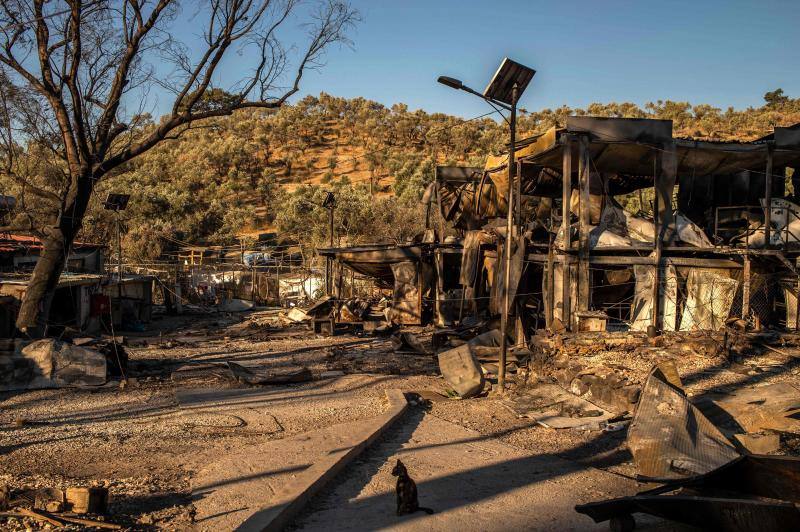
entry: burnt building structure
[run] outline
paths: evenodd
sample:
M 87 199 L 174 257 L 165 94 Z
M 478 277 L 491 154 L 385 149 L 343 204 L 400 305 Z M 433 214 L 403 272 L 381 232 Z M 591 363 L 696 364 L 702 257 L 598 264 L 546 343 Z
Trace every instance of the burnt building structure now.
M 333 257 L 339 265 L 373 277 L 393 291 L 393 310 L 399 323 L 423 323 L 429 320 L 446 327 L 471 315 L 498 316 L 504 291 L 509 290 L 514 332 L 518 341 L 542 328 L 573 331 L 625 330 L 659 332 L 719 329 L 735 321 L 740 327 L 798 329 L 798 287 L 797 262 L 800 255 L 800 201 L 796 200 L 794 170 L 800 163 L 800 127 L 776 128 L 772 134 L 752 142 L 722 142 L 674 137 L 669 120 L 582 117 L 569 117 L 564 125 L 518 143 L 514 158 L 513 235 L 506 235 L 508 156 L 490 157 L 484 168 L 440 167 L 425 196 L 428 231 L 416 242 L 403 246 L 375 246 L 320 250 L 321 255 Z M 511 246 L 511 275 L 508 288 L 501 273 L 506 244 Z

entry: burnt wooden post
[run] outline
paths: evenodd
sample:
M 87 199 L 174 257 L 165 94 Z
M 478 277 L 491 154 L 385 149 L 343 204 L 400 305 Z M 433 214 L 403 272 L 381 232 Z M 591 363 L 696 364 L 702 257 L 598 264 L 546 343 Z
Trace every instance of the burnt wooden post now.
M 742 311 L 741 318 L 746 321 L 750 312 L 751 273 L 751 260 L 748 254 L 743 257 L 743 274 L 742 297 Z
M 654 262 L 652 296 L 653 302 L 652 307 L 651 324 L 655 331 L 659 331 L 659 312 L 661 300 L 660 287 L 661 283 L 662 251 L 664 242 L 671 238 L 674 227 L 674 219 L 672 201 L 672 197 L 677 175 L 677 169 L 676 148 L 674 142 L 664 142 L 655 154 L 654 177 L 654 221 L 655 225 Z
M 546 294 L 542 294 L 545 296 L 545 326 L 550 329 L 552 326 L 554 315 L 554 291 L 555 287 L 554 280 L 554 257 L 553 240 L 551 236 L 545 267 L 546 268 L 545 273 L 546 277 L 544 282 L 544 286 L 547 290 Z
M 791 325 L 793 325 L 795 330 L 800 330 L 800 275 L 796 282 L 796 290 L 795 294 L 796 298 L 795 307 L 795 323 Z M 800 269 L 800 258 L 795 260 L 795 268 L 796 270 Z
M 570 223 L 571 211 L 570 207 L 571 195 L 572 157 L 572 136 L 565 133 L 562 137 L 564 143 L 562 165 L 563 163 L 562 178 L 562 217 L 563 249 L 561 265 L 562 271 L 562 324 L 569 330 L 571 321 L 570 320 L 571 310 L 570 307 L 571 297 L 570 283 L 571 285 L 569 253 L 571 248 L 571 236 Z
M 660 292 L 661 254 L 662 231 L 663 227 L 661 214 L 663 210 L 659 208 L 659 190 L 660 162 L 659 152 L 656 151 L 654 155 L 654 174 L 653 178 L 654 186 L 654 202 L 653 206 L 655 231 L 654 230 L 653 273 L 652 291 L 651 320 L 651 326 L 654 332 L 659 330 L 658 321 Z
M 771 206 L 772 192 L 773 154 L 774 146 L 773 142 L 768 141 L 767 144 L 766 169 L 765 182 L 765 212 L 764 216 L 765 224 L 765 247 L 769 248 L 771 237 Z
M 579 248 L 578 281 L 578 294 L 577 305 L 579 311 L 587 311 L 589 307 L 590 284 L 589 279 L 589 242 L 591 202 L 590 198 L 589 141 L 588 136 L 582 135 L 579 142 L 579 154 L 578 158 L 579 168 Z

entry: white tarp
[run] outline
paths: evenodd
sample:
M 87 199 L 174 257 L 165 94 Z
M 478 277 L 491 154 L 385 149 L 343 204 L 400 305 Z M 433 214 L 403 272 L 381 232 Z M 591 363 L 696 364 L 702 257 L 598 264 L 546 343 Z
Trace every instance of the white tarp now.
M 279 292 L 281 299 L 290 299 L 313 300 L 317 298 L 320 294 L 324 293 L 324 279 L 317 276 L 288 276 L 286 277 L 281 277 L 279 283 L 280 285 Z
M 655 239 L 655 225 L 650 221 L 627 212 L 614 198 L 609 196 L 602 211 L 599 225 L 591 228 L 589 245 L 591 249 L 607 247 L 628 246 L 634 247 L 638 244 L 652 244 Z M 711 242 L 700 227 L 695 224 L 679 211 L 675 211 L 675 233 L 672 241 L 680 242 L 697 247 L 713 247 Z
M 652 312 L 653 302 L 652 298 L 654 277 L 654 266 L 634 265 L 635 285 L 634 300 L 631 313 L 632 317 L 630 331 L 645 331 L 652 322 Z M 674 266 L 668 265 L 662 269 L 662 276 L 660 290 L 661 299 L 660 310 L 660 320 L 663 331 L 675 331 L 677 318 L 677 273 Z
M 771 199 L 771 230 L 770 241 L 772 245 L 779 246 L 785 243 L 796 244 L 800 241 L 800 206 L 784 199 Z M 734 239 L 736 243 L 754 248 L 763 248 L 765 240 L 764 224 L 760 224 L 749 236 L 745 234 Z M 762 209 L 765 205 L 765 199 L 761 199 Z
M 675 219 L 676 229 L 675 240 L 697 247 L 712 247 L 713 245 L 701 228 L 695 224 L 679 211 L 675 211 Z
M 680 331 L 707 330 L 718 330 L 725 326 L 738 286 L 739 282 L 711 269 L 691 269 L 687 278 L 687 299 L 683 311 L 680 327 Z

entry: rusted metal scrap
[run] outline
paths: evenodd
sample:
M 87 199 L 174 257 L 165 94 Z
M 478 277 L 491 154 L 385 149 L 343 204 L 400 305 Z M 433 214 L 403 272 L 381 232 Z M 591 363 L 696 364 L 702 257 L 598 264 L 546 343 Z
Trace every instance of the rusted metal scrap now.
M 280 384 L 288 384 L 306 382 L 312 380 L 313 376 L 309 368 L 304 367 L 265 368 L 257 366 L 247 366 L 230 361 L 226 363 L 234 379 L 240 382 L 253 385 Z
M 651 480 L 666 481 L 704 474 L 736 459 L 739 455 L 735 448 L 715 425 L 710 422 L 688 399 L 682 389 L 670 383 L 662 371 L 657 366 L 649 376 L 643 388 L 628 434 L 628 445 L 641 476 Z
M 635 523 L 632 514 L 641 512 L 707 529 L 728 532 L 742 532 L 756 530 L 769 532 L 800 529 L 800 457 L 745 455 L 706 474 L 672 482 L 637 495 L 575 506 L 576 511 L 589 516 L 596 522 L 610 521 L 613 530 L 633 530 Z

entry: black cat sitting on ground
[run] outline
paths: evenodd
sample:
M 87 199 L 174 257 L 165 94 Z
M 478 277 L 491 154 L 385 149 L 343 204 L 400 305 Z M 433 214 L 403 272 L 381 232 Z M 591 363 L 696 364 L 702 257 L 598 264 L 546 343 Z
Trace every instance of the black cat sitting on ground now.
M 397 502 L 397 516 L 414 513 L 418 511 L 423 511 L 429 514 L 433 514 L 434 510 L 419 506 L 417 488 L 416 484 L 410 476 L 406 467 L 399 459 L 392 471 L 392 475 L 399 477 L 396 484 Z

